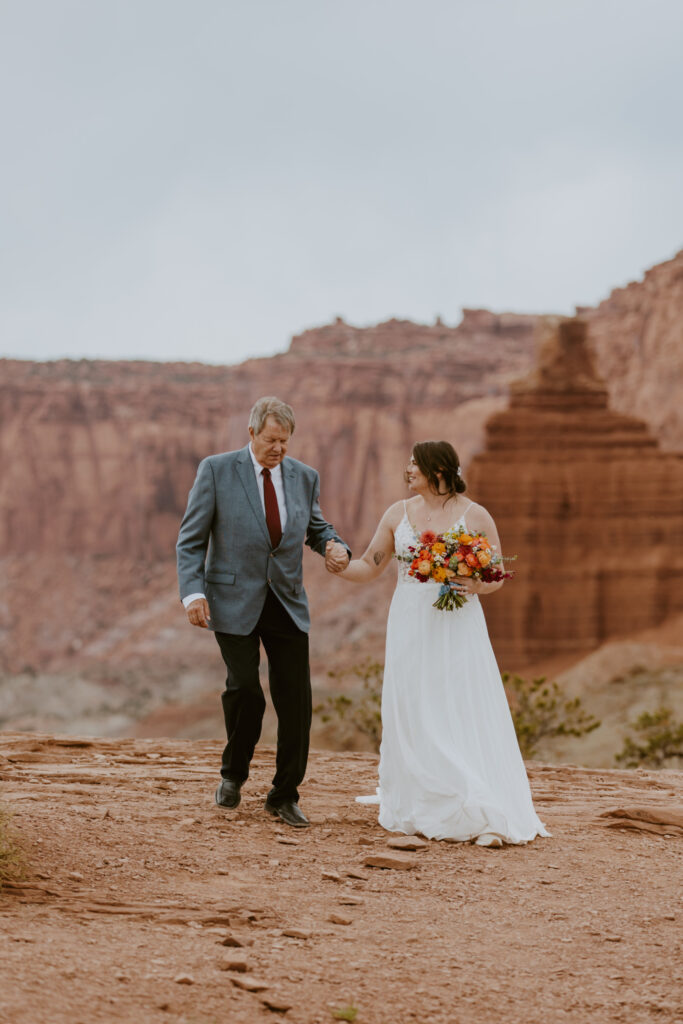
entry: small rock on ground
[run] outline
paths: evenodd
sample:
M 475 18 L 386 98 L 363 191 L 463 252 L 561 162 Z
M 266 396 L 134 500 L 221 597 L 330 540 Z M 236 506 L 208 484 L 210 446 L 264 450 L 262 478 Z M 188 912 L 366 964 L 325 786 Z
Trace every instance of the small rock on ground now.
M 391 838 L 387 841 L 387 845 L 393 849 L 410 851 L 427 850 L 429 843 L 416 836 L 397 836 Z
M 257 992 L 266 990 L 269 987 L 268 982 L 248 976 L 237 975 L 231 979 L 232 983 L 237 987 L 246 991 Z
M 246 973 L 249 969 L 249 962 L 245 957 L 239 956 L 230 956 L 219 965 L 221 970 L 225 970 L 234 971 L 240 973 Z
M 366 856 L 363 861 L 364 866 L 369 867 L 373 867 L 386 869 L 409 870 L 417 866 L 417 859 L 406 857 L 399 854 L 377 854 Z
M 268 995 L 261 997 L 261 1001 L 267 1008 L 276 1012 L 285 1013 L 292 1008 L 292 1003 L 281 997 L 274 995 Z

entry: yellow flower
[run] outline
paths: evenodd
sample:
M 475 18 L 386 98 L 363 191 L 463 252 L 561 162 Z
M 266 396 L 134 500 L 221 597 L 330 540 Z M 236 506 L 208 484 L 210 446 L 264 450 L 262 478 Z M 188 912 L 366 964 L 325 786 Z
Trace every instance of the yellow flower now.
M 437 567 L 432 571 L 432 576 L 433 580 L 440 583 L 444 582 L 448 577 L 448 570 L 442 567 Z
M 431 549 L 433 554 L 445 554 L 446 550 L 446 544 L 439 542 L 433 544 Z
M 459 540 L 460 544 L 467 545 L 471 545 L 473 542 L 473 537 L 465 533 L 460 535 Z

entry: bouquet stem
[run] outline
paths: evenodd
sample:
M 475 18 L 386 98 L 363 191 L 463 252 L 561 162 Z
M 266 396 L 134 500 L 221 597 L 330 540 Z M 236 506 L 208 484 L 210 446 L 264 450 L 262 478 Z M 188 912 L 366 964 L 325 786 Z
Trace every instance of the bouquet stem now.
M 434 607 L 440 610 L 453 610 L 456 608 L 460 608 L 468 601 L 464 595 L 453 590 L 449 587 L 444 587 L 440 592 L 439 596 L 433 604 Z

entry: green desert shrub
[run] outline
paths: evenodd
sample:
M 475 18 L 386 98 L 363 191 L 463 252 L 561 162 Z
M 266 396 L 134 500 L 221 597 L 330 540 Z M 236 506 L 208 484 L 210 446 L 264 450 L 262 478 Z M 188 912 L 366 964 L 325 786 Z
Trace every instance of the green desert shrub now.
M 543 677 L 527 681 L 520 676 L 504 673 L 502 677 L 522 755 L 527 759 L 535 755 L 541 740 L 564 736 L 581 736 L 599 727 L 600 722 L 584 709 L 579 698 L 567 699 L 556 682 L 549 682 Z M 323 723 L 335 723 L 341 729 L 359 733 L 369 738 L 374 749 L 379 750 L 381 738 L 381 694 L 383 675 L 383 664 L 373 660 L 368 660 L 342 673 L 329 672 L 330 677 L 339 681 L 353 676 L 362 684 L 343 693 L 328 697 L 313 709 Z
M 683 766 L 683 723 L 676 720 L 672 709 L 663 706 L 653 712 L 644 712 L 635 720 L 628 724 L 634 735 L 627 736 L 622 749 L 615 757 L 616 762 L 628 768 L 643 766 L 658 769 L 664 767 L 677 768 Z
M 543 677 L 527 680 L 518 675 L 503 673 L 502 677 L 521 752 L 524 758 L 534 758 L 541 741 L 564 736 L 580 737 L 597 729 L 602 722 L 586 711 L 579 697 L 571 699 L 566 698 L 557 682 L 549 682 Z
M 375 660 L 370 659 L 344 672 L 328 672 L 330 679 L 342 680 L 350 675 L 361 681 L 361 686 L 349 692 L 328 697 L 315 707 L 314 711 L 323 723 L 333 723 L 349 731 L 358 733 L 369 738 L 374 751 L 379 751 L 381 739 L 381 696 L 383 676 L 383 665 Z

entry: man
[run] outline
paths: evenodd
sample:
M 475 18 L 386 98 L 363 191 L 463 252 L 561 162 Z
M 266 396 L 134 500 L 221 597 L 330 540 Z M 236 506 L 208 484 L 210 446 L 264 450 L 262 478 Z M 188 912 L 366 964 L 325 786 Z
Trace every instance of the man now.
M 257 400 L 249 418 L 250 445 L 240 450 L 211 456 L 201 461 L 180 529 L 177 548 L 180 595 L 192 626 L 213 629 L 227 668 L 226 688 L 222 695 L 227 741 L 222 757 L 221 780 L 214 799 L 224 808 L 237 808 L 261 728 L 265 702 L 258 672 L 261 640 L 268 658 L 270 692 L 278 721 L 276 772 L 264 808 L 292 827 L 306 827 L 310 823 L 298 804 L 298 787 L 304 776 L 307 763 L 312 706 L 308 649 L 309 609 L 302 581 L 303 543 L 325 557 L 327 569 L 334 573 L 344 570 L 352 553 L 322 516 L 319 504 L 319 475 L 314 469 L 285 455 L 295 424 L 292 407 L 272 396 Z

